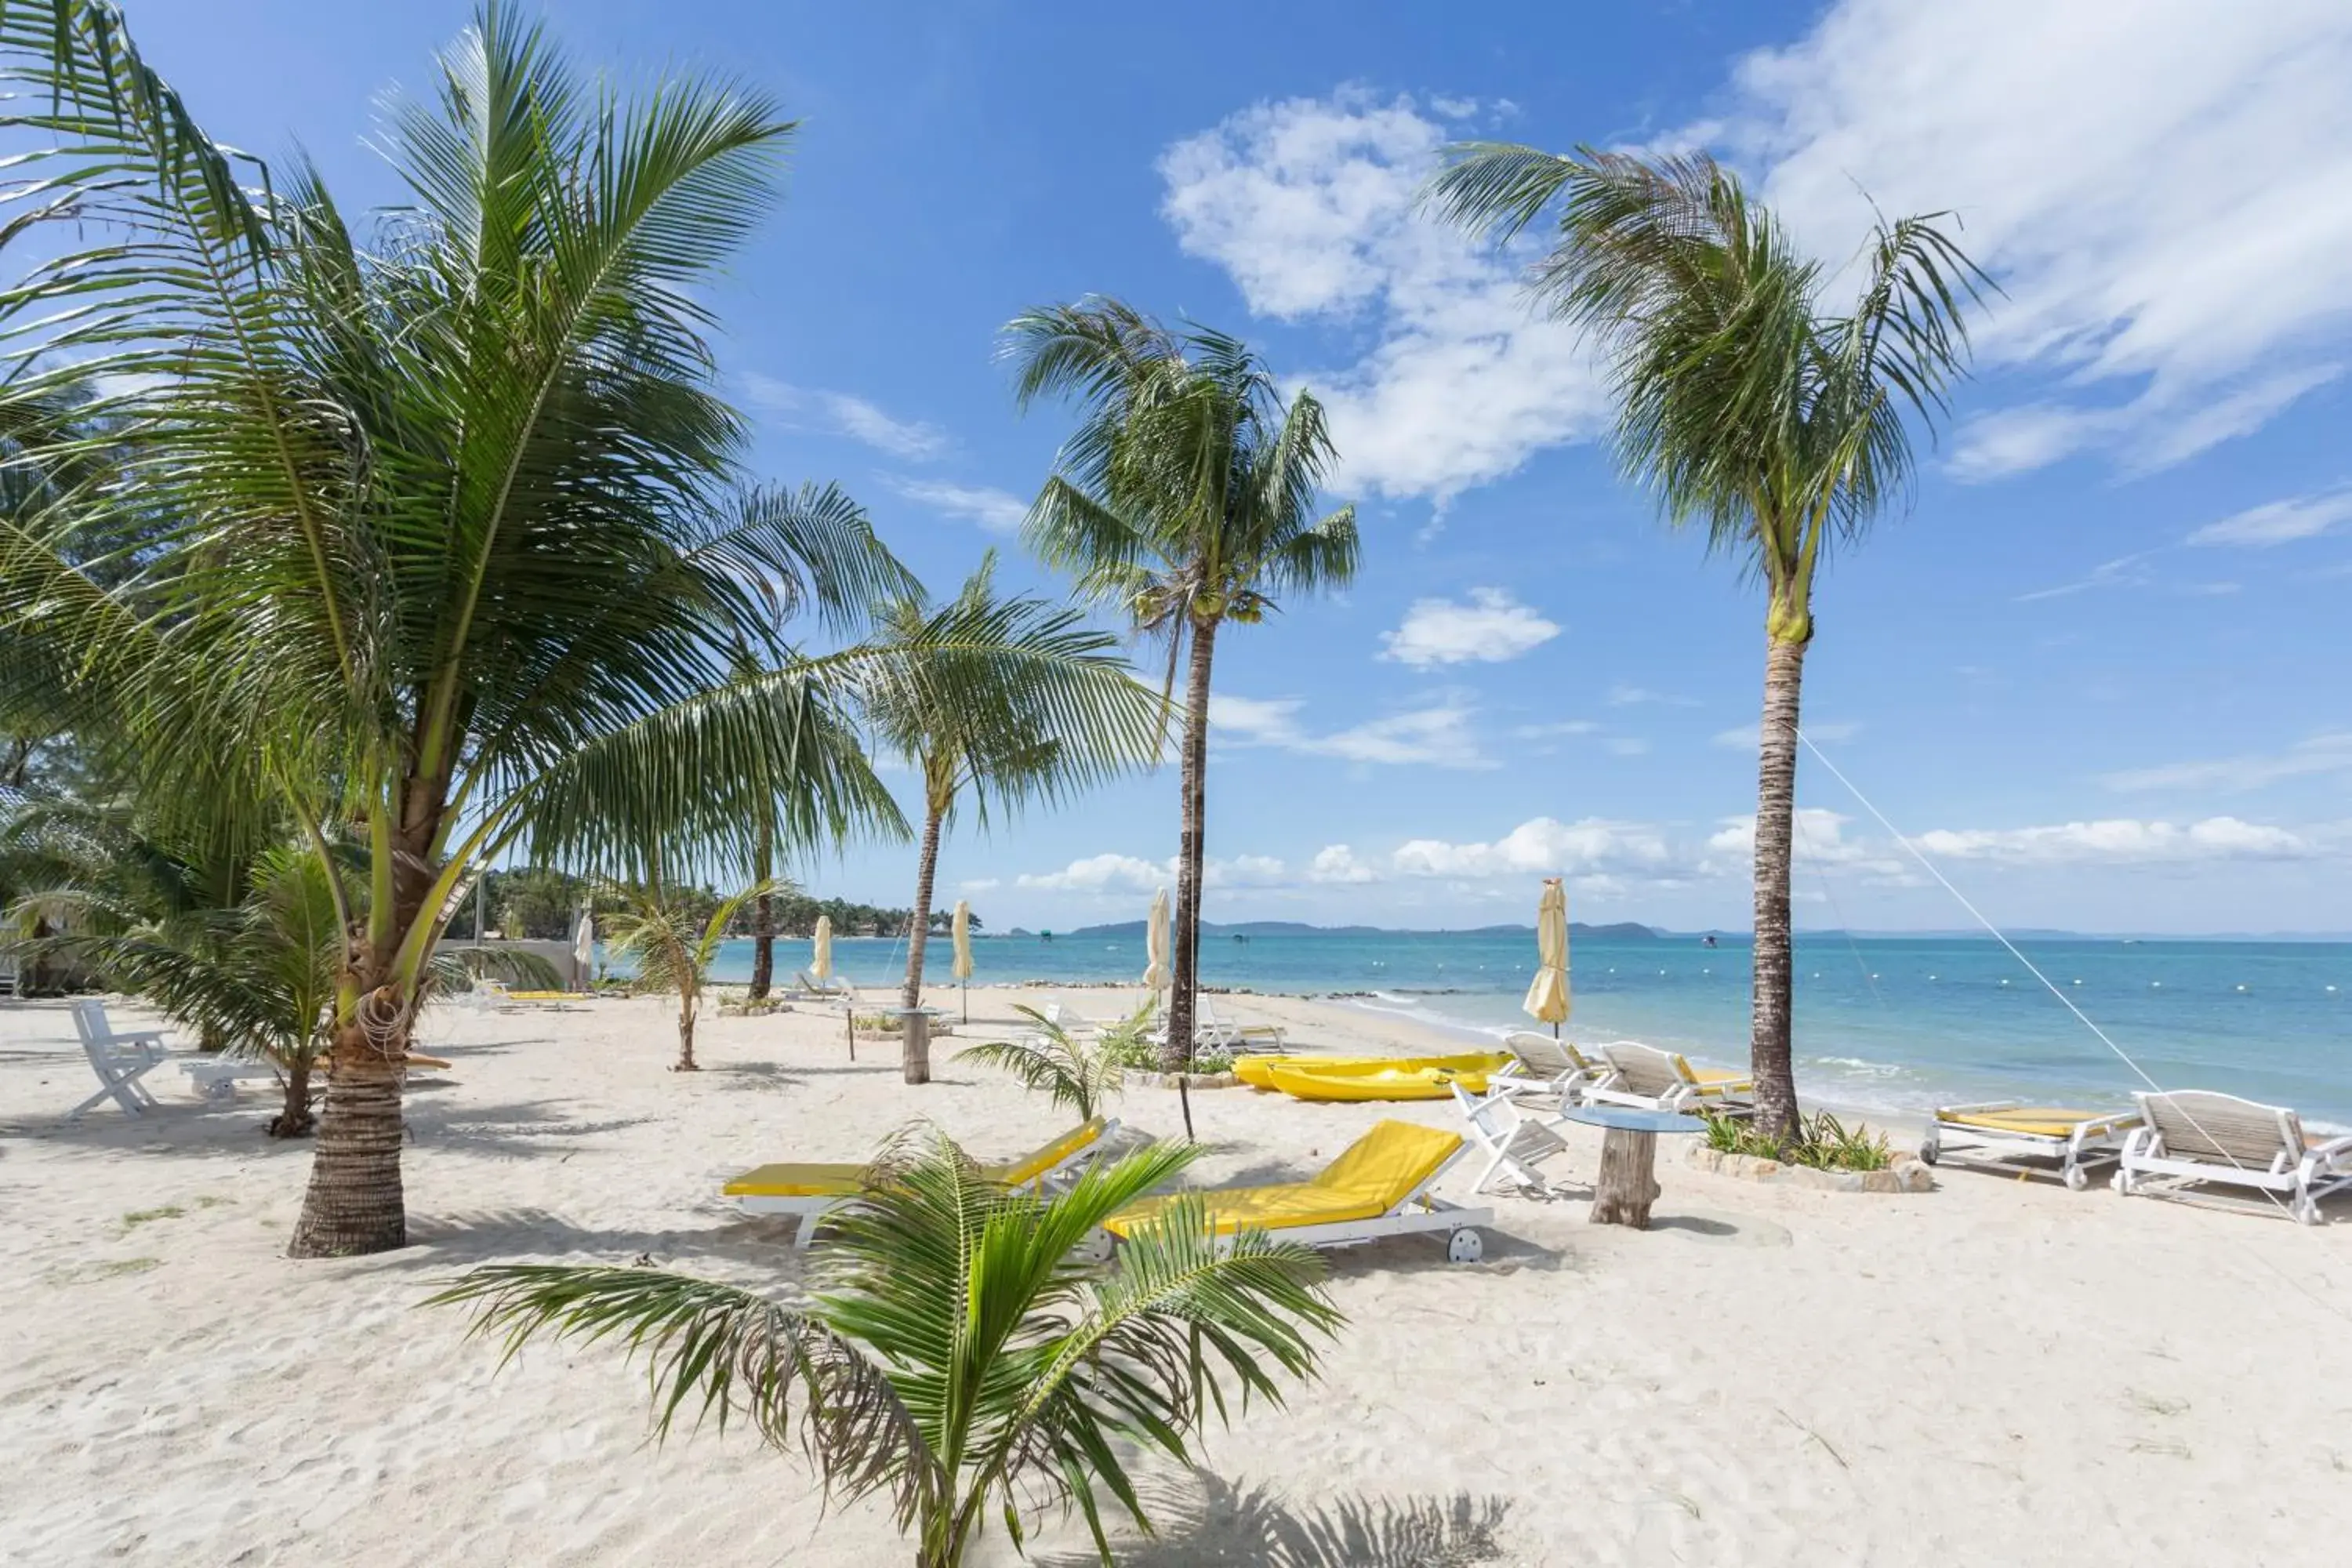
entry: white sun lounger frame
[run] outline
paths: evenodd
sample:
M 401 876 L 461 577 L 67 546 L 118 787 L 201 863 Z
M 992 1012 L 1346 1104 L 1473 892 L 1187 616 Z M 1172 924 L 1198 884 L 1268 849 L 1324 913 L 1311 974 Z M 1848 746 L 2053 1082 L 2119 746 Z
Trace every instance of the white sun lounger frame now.
M 1494 1226 L 1493 1208 L 1458 1205 L 1436 1195 L 1429 1190 L 1474 1148 L 1467 1141 L 1386 1213 L 1361 1219 L 1267 1228 L 1264 1233 L 1274 1239 L 1325 1249 L 1359 1246 L 1396 1236 L 1444 1233 L 1450 1262 L 1476 1263 L 1483 1258 L 1483 1239 L 1478 1229 Z M 1217 1238 L 1220 1251 L 1229 1247 L 1234 1237 L 1225 1234 Z M 1213 1202 L 1216 1189 L 1202 1189 L 1202 1195 Z
M 2081 1191 L 2088 1186 L 2090 1169 L 2117 1162 L 2120 1157 L 2123 1135 L 2140 1123 L 2137 1112 L 2122 1111 L 2082 1122 L 2063 1137 L 1978 1127 L 1942 1121 L 1941 1113 L 1995 1113 L 2018 1110 L 2022 1102 L 2009 1100 L 1942 1107 L 1930 1120 L 1919 1150 L 1921 1160 L 1931 1167 L 1943 1163 L 2008 1173 L 2051 1174 L 2034 1161 L 2056 1159 L 2059 1177 L 2069 1190 Z
M 2352 1134 L 2311 1143 L 2294 1109 L 2263 1104 L 2213 1091 L 2136 1092 L 2143 1124 L 2130 1132 L 2122 1147 L 2112 1185 L 2121 1194 L 2173 1195 L 2180 1187 L 2202 1183 L 2247 1187 L 2288 1198 L 2287 1212 L 2301 1226 L 2321 1224 L 2318 1200 L 2339 1190 L 2352 1189 Z M 2165 1123 L 2175 1123 L 2186 1137 L 2201 1136 L 2216 1149 L 2213 1154 L 2183 1156 L 2168 1148 Z M 2172 1178 L 2164 1187 L 2150 1187 L 2151 1177 Z

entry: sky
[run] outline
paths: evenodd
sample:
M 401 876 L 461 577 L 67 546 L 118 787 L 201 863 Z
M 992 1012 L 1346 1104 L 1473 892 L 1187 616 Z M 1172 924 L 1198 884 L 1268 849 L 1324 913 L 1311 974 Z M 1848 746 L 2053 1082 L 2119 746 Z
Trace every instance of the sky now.
M 709 296 L 727 391 L 756 423 L 756 478 L 840 480 L 926 582 L 947 592 L 993 546 L 1004 581 L 1058 597 L 1065 586 L 1021 556 L 1017 526 L 1070 426 L 1061 409 L 1016 410 L 993 342 L 1021 309 L 1097 292 L 1241 334 L 1328 406 L 1341 458 L 1329 504 L 1356 503 L 1365 542 L 1357 582 L 1219 640 L 1209 795 L 1207 917 L 1446 927 L 1530 919 L 1541 875 L 1565 874 L 1578 919 L 1745 928 L 1763 616 L 1755 585 L 1656 514 L 1611 465 L 1606 388 L 1581 344 L 1528 309 L 1519 254 L 1496 255 L 1415 216 L 1412 195 L 1442 146 L 1463 138 L 1713 152 L 1740 171 L 1810 251 L 1842 268 L 1879 210 L 1944 213 L 2002 290 L 1973 321 L 1977 374 L 1922 455 L 1916 496 L 1824 574 L 1808 667 L 1796 895 L 1800 925 L 1950 930 L 1969 920 L 1927 864 L 1999 924 L 2177 933 L 2352 931 L 2352 707 L 2346 700 L 2352 546 L 2352 10 L 2338 0 L 1847 0 L 1827 6 L 1696 0 L 1611 6 L 834 5 L 559 0 L 543 14 L 576 61 L 640 84 L 666 70 L 715 70 L 774 94 L 802 121 L 780 209 Z M 142 47 L 216 137 L 267 156 L 307 150 L 349 208 L 398 199 L 366 136 L 384 89 L 429 89 L 432 54 L 468 21 L 459 4 L 129 0 Z M 942 856 L 940 900 L 967 896 L 992 929 L 1139 919 L 1177 847 L 1177 780 L 1167 768 L 1009 822 L 958 824 Z M 865 842 L 793 868 L 817 892 L 890 904 L 912 901 L 912 849 Z

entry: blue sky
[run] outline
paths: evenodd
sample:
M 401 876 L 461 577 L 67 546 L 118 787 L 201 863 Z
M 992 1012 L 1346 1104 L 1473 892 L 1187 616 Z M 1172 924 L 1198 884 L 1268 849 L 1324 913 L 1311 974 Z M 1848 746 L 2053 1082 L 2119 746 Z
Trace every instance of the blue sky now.
M 1433 150 L 1454 137 L 1712 148 L 1741 168 L 1824 258 L 1848 255 L 1868 212 L 1951 209 L 2007 292 L 1979 323 L 1979 373 L 1924 469 L 1915 506 L 1835 564 L 1821 587 L 1805 710 L 1821 748 L 1988 913 L 2005 923 L 2179 932 L 2352 930 L 2352 717 L 2345 699 L 2351 568 L 2352 13 L 2332 0 L 1753 4 L 1612 6 L 552 5 L 546 15 L 577 59 L 638 79 L 671 62 L 735 71 L 805 118 L 783 206 L 715 296 L 729 389 L 757 419 L 761 478 L 840 479 L 929 582 L 950 587 L 991 543 L 1007 546 L 1006 575 L 1051 590 L 1009 537 L 1067 424 L 1051 410 L 1019 416 L 990 351 L 996 328 L 1022 307 L 1098 290 L 1246 334 L 1329 404 L 1367 540 L 1359 584 L 1220 641 L 1208 915 L 1434 926 L 1528 918 L 1540 873 L 1566 872 L 1579 917 L 1744 926 L 1762 611 L 1735 569 L 1662 527 L 1609 469 L 1601 386 L 1573 342 L 1527 316 L 1509 259 L 1480 254 L 1407 210 Z M 428 83 L 430 52 L 467 21 L 459 5 L 131 0 L 142 44 L 217 135 L 265 154 L 308 148 L 350 207 L 395 195 L 362 140 L 380 89 Z M 968 895 L 992 925 L 1066 926 L 1139 915 L 1176 847 L 1175 784 L 1165 772 L 949 845 L 941 898 Z M 1853 796 L 1809 758 L 1801 784 L 1800 923 L 1942 929 L 1965 920 Z M 819 890 L 900 904 L 911 894 L 911 852 L 870 846 L 797 869 Z

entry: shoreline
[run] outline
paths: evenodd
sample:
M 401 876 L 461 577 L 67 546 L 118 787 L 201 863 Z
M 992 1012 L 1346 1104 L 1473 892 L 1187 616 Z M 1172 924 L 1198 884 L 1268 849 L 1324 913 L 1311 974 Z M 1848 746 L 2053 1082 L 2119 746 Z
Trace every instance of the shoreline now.
M 1490 1519 L 1495 1562 L 1873 1562 L 1917 1555 L 2058 1562 L 2086 1518 L 2133 1517 L 2137 1531 L 2209 1557 L 2290 1562 L 2352 1520 L 2334 1454 L 2337 1423 L 2309 1390 L 2352 1376 L 2352 1348 L 2324 1305 L 2352 1285 L 2352 1202 L 2325 1228 L 1940 1167 L 1928 1194 L 1850 1194 L 1713 1174 L 1661 1150 L 1656 1223 L 1648 1234 L 1586 1223 L 1599 1134 L 1578 1126 L 1543 1170 L 1553 1196 L 1473 1195 L 1458 1164 L 1438 1191 L 1494 1210 L 1483 1264 L 1452 1265 L 1423 1237 L 1331 1254 L 1329 1291 L 1349 1321 L 1325 1351 L 1322 1375 L 1207 1434 L 1197 1473 L 1150 1472 L 1171 1561 L 1259 1561 L 1270 1516 L 1315 1538 L 1369 1529 L 1406 1563 L 1410 1520 Z M 837 1008 L 702 1019 L 699 1074 L 674 1075 L 671 1004 L 648 998 L 427 1012 L 423 1039 L 453 1066 L 406 1097 L 410 1247 L 380 1257 L 296 1264 L 282 1256 L 311 1151 L 259 1136 L 268 1095 L 210 1105 L 167 1069 L 151 1079 L 163 1105 L 136 1122 L 110 1109 L 62 1121 L 90 1079 L 61 1005 L 0 1007 L 0 1307 L 13 1351 L 0 1364 L 0 1467 L 43 1482 L 0 1496 L 0 1539 L 42 1563 L 564 1562 L 592 1568 L 749 1561 L 850 1568 L 908 1554 L 880 1501 L 827 1504 L 808 1469 L 733 1425 L 647 1444 L 645 1378 L 611 1348 L 533 1348 L 511 1364 L 422 1298 L 479 1262 L 648 1263 L 787 1294 L 806 1279 L 786 1222 L 746 1220 L 718 1194 L 730 1173 L 768 1160 L 863 1160 L 896 1128 L 923 1117 L 988 1159 L 1034 1146 L 1068 1126 L 1067 1113 L 943 1048 L 928 1088 L 904 1086 L 892 1046 L 844 1047 Z M 1315 1105 L 1240 1089 L 1192 1095 L 1202 1184 L 1307 1178 L 1380 1119 L 1457 1128 L 1453 1103 Z M 1228 1021 L 1284 1024 L 1302 1047 L 1406 1052 L 1448 1043 L 1418 1020 L 1320 999 L 1234 995 Z M 1181 1139 L 1179 1097 L 1138 1082 L 1108 1109 L 1141 1135 Z M 1008 1004 L 1046 993 L 974 986 L 971 1038 L 1020 1026 Z M 1081 1543 L 1049 1523 L 1029 1560 L 1076 1568 Z M 2257 1312 L 2278 1330 L 2252 1340 L 2235 1328 Z M 1001 1539 L 978 1568 L 1016 1562 Z M 116 1001 L 118 1026 L 152 1021 Z

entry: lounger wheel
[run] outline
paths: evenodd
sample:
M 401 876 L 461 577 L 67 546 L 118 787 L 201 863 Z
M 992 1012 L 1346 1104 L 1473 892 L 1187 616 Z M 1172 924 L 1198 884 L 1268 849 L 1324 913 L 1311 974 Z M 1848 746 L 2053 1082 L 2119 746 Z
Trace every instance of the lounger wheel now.
M 1918 1156 L 1922 1163 L 1932 1167 L 1937 1163 L 1940 1152 L 1939 1143 L 1933 1139 L 1924 1142 L 1918 1151 Z
M 2320 1222 L 2320 1215 L 2316 1201 L 2305 1196 L 2294 1203 L 2291 1213 L 2295 1223 L 2305 1226 L 2317 1226 Z
M 1476 1228 L 1463 1227 L 1450 1231 L 1447 1240 L 1447 1256 L 1450 1262 L 1464 1264 L 1478 1263 L 1483 1258 L 1483 1237 Z
M 2079 1192 L 2085 1190 L 2089 1184 L 2089 1175 L 2079 1165 L 2067 1166 L 2063 1173 L 2063 1184 L 2071 1191 Z
M 1115 1252 L 1115 1241 L 1108 1231 L 1097 1227 L 1073 1249 L 1072 1257 L 1076 1261 L 1091 1265 L 1106 1264 L 1111 1260 Z

